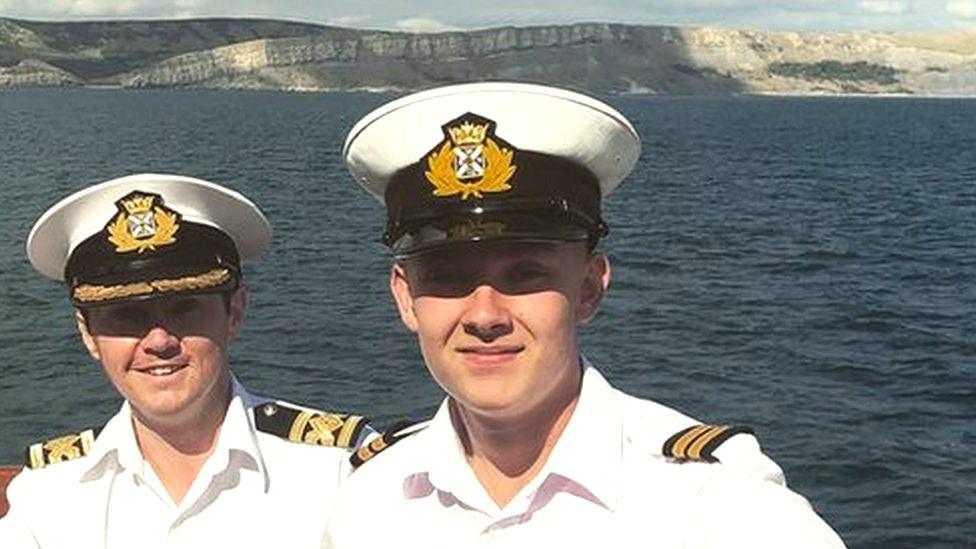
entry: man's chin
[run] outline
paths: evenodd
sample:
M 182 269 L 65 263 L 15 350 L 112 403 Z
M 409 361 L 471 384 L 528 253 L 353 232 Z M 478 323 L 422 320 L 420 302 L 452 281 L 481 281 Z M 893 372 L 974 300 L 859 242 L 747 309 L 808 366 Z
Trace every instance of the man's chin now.
M 159 422 L 168 423 L 177 423 L 184 419 L 192 418 L 194 414 L 191 413 L 187 404 L 176 402 L 143 402 L 135 403 L 130 401 L 130 404 L 140 416 Z
M 147 396 L 137 396 L 126 398 L 136 414 L 151 424 L 167 424 L 172 425 L 187 421 L 191 421 L 198 416 L 198 411 L 193 409 L 192 399 L 183 394 L 170 391 L 166 391 Z
M 461 392 L 454 397 L 455 402 L 465 411 L 486 418 L 501 420 L 517 417 L 523 403 L 518 398 L 513 392 L 500 389 L 493 391 Z

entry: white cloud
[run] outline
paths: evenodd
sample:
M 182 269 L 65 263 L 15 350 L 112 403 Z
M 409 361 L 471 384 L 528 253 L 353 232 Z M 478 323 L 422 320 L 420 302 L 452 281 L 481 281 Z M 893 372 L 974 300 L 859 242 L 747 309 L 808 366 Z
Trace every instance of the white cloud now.
M 857 3 L 858 8 L 863 11 L 871 13 L 891 15 L 904 14 L 908 7 L 906 2 L 891 0 L 865 0 Z
M 329 18 L 325 20 L 325 24 L 332 26 L 345 27 L 355 27 L 363 25 L 369 21 L 369 17 L 362 15 L 344 15 L 341 16 Z
M 101 15 L 114 16 L 123 16 L 137 14 L 159 3 L 152 0 L 122 0 L 118 1 L 110 0 L 75 0 L 71 1 L 53 2 L 52 9 L 70 14 L 82 16 L 97 16 Z M 62 6 L 62 10 L 57 10 L 58 5 Z
M 192 13 L 196 12 L 203 7 L 204 3 L 202 0 L 175 0 L 175 7 L 181 11 L 185 13 Z
M 8 2 L 0 2 L 0 9 L 13 15 L 40 17 L 49 17 L 58 19 L 96 17 L 138 17 L 148 15 L 170 15 L 194 13 L 205 4 L 203 0 L 49 0 L 26 3 L 14 1 Z
M 79 15 L 111 14 L 115 15 L 124 14 L 124 12 L 117 9 L 114 3 L 106 2 L 105 6 L 96 1 L 84 0 L 75 0 L 73 1 L 61 1 L 51 2 L 48 6 L 49 11 L 54 12 L 62 12 L 66 14 Z
M 399 30 L 409 32 L 443 32 L 457 30 L 457 27 L 450 26 L 431 18 L 417 17 L 419 18 L 409 18 L 400 20 L 394 23 L 394 27 Z
M 945 10 L 951 15 L 967 19 L 976 18 L 976 1 L 972 0 L 957 0 L 946 3 Z

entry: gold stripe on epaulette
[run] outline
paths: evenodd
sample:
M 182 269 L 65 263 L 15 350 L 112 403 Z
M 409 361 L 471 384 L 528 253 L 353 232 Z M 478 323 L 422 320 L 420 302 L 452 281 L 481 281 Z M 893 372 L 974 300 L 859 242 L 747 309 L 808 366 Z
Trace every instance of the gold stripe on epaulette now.
M 728 426 L 712 426 L 693 442 L 688 448 L 686 453 L 688 458 L 694 460 L 702 460 L 703 458 L 701 451 L 707 444 L 718 437 L 722 433 L 728 429 Z
M 711 428 L 709 425 L 699 425 L 690 429 L 673 444 L 671 451 L 674 457 L 685 459 L 687 457 L 686 448 L 699 436 Z
M 344 421 L 337 437 L 336 442 L 337 446 L 344 447 L 352 447 L 354 443 L 353 437 L 357 432 L 358 425 L 365 419 L 361 416 L 348 416 Z
M 349 457 L 349 461 L 354 469 L 359 467 L 377 455 L 404 438 L 422 430 L 423 428 L 411 427 L 414 422 L 406 421 L 399 421 L 390 426 L 390 428 L 380 436 L 372 439 L 369 443 L 365 444 Z M 404 429 L 408 432 L 403 433 Z
M 46 464 L 44 459 L 43 444 L 41 443 L 35 443 L 30 446 L 28 452 L 29 458 L 27 466 L 31 469 L 42 469 Z
M 385 438 L 381 436 L 374 439 L 367 444 L 361 447 L 355 454 L 359 463 L 354 465 L 358 466 L 367 461 L 385 449 L 389 444 Z
M 81 433 L 81 439 L 82 451 L 83 455 L 89 454 L 94 443 L 95 438 L 95 434 L 93 430 L 89 429 Z
M 754 432 L 749 427 L 729 425 L 696 425 L 679 431 L 667 439 L 662 447 L 662 454 L 666 457 L 686 461 L 714 462 L 718 461 L 713 454 L 726 440 L 738 434 L 745 433 L 751 434 Z
M 322 446 L 336 446 L 336 441 L 335 431 L 343 427 L 343 421 L 337 416 L 330 414 L 325 414 L 301 411 L 293 422 L 289 434 L 289 439 L 293 441 Z
M 307 411 L 301 411 L 294 419 L 289 430 L 288 439 L 294 442 L 304 442 L 304 437 L 305 429 L 313 414 Z

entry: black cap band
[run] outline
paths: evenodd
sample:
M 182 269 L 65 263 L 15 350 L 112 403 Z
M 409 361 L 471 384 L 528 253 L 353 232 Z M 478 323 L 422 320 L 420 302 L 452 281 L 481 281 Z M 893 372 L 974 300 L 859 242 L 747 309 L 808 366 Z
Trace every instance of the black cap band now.
M 102 231 L 82 242 L 71 254 L 65 267 L 65 278 L 74 304 L 81 307 L 107 304 L 125 300 L 143 299 L 164 294 L 214 292 L 236 288 L 239 283 L 241 270 L 238 252 L 231 238 L 221 231 L 210 226 L 181 220 L 174 243 L 151 250 L 119 252 Z
M 455 242 L 505 238 L 524 240 L 563 240 L 598 239 L 607 234 L 607 228 L 600 216 L 601 193 L 596 177 L 584 167 L 562 158 L 529 151 L 516 151 L 514 163 L 517 168 L 508 183 L 510 188 L 501 192 L 485 192 L 478 196 L 437 196 L 426 177 L 427 157 L 395 174 L 387 188 L 385 197 L 388 215 L 384 241 L 398 255 L 406 255 L 434 246 Z M 465 222 L 476 228 L 465 236 L 463 226 Z

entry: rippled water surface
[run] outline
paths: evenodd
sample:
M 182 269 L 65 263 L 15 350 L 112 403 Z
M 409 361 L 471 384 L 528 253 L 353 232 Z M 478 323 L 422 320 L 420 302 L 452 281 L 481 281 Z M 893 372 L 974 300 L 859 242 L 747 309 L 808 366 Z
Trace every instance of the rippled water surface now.
M 612 291 L 599 317 L 583 332 L 586 352 L 617 386 L 711 420 L 754 425 L 767 451 L 784 467 L 793 487 L 807 496 L 853 548 L 974 547 L 976 540 L 976 101 L 883 99 L 607 98 L 632 120 L 646 143 L 638 170 L 605 204 L 612 231 L 604 246 L 614 264 Z M 368 413 L 381 426 L 398 417 L 424 417 L 441 397 L 425 373 L 414 341 L 399 325 L 385 288 L 388 260 L 380 244 L 381 208 L 346 175 L 340 156 L 341 139 L 358 117 L 391 97 L 382 95 L 70 90 L 0 92 L 0 462 L 19 462 L 26 443 L 106 421 L 119 401 L 76 337 L 64 290 L 33 273 L 22 248 L 31 225 L 40 212 L 66 194 L 96 182 L 137 171 L 175 172 L 214 180 L 242 191 L 261 205 L 275 228 L 273 248 L 247 269 L 251 300 L 246 330 L 231 352 L 234 370 L 256 391 L 319 407 Z

